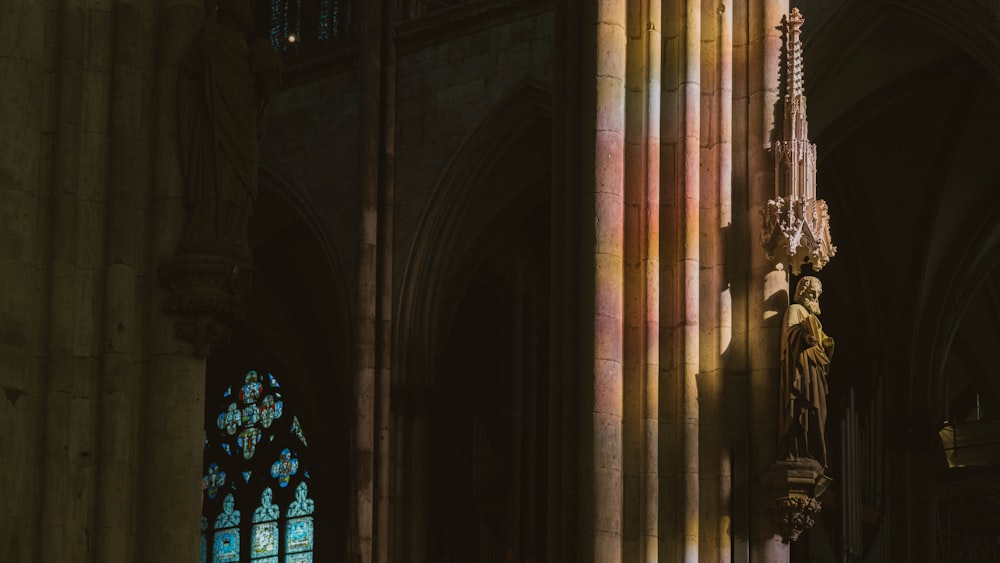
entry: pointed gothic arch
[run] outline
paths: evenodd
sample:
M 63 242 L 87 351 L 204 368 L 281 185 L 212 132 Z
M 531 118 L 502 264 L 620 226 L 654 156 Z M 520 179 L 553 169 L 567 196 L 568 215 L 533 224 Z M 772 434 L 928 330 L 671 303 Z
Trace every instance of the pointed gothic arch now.
M 261 412 L 280 403 L 276 423 L 264 429 L 262 416 L 257 425 L 259 453 L 268 459 L 249 457 L 235 474 L 229 470 L 228 486 L 242 485 L 244 490 L 222 490 L 204 506 L 209 510 L 233 493 L 233 509 L 243 515 L 236 527 L 244 533 L 240 544 L 232 544 L 248 561 L 252 533 L 271 531 L 279 554 L 307 562 L 314 555 L 321 560 L 340 557 L 345 551 L 350 508 L 350 449 L 351 402 L 349 320 L 340 263 L 306 192 L 271 167 L 261 167 L 259 193 L 250 223 L 250 240 L 254 257 L 253 278 L 245 318 L 234 327 L 231 342 L 213 349 L 207 361 L 206 436 L 210 444 L 218 446 L 226 432 L 212 438 L 210 431 L 217 428 L 218 408 L 234 403 L 239 411 L 245 410 L 240 398 L 230 400 L 240 388 L 232 382 L 253 371 L 272 398 L 265 406 L 263 392 L 256 404 Z M 214 519 L 206 512 L 205 529 L 215 530 Z M 208 536 L 208 561 L 212 561 L 213 542 Z M 269 512 L 255 516 L 264 506 Z
M 395 465 L 404 494 L 395 501 L 397 525 L 405 538 L 400 550 L 420 550 L 429 561 L 529 559 L 544 553 L 548 378 L 548 316 L 551 206 L 551 130 L 549 90 L 539 81 L 527 78 L 499 102 L 473 132 L 443 172 L 421 220 L 404 275 L 396 334 L 396 377 L 393 386 L 395 442 L 405 456 Z
M 476 239 L 484 225 L 493 222 L 491 214 L 521 194 L 511 192 L 503 193 L 503 186 L 494 185 L 495 190 L 485 191 L 485 176 L 494 171 L 498 161 L 530 132 L 544 130 L 547 136 L 551 117 L 551 90 L 540 78 L 527 76 L 496 104 L 463 144 L 444 170 L 422 215 L 403 276 L 396 326 L 396 352 L 397 382 L 415 382 L 431 369 L 432 358 L 426 353 L 434 348 L 441 329 L 442 312 L 438 307 L 447 288 L 448 277 L 454 275 L 456 253 L 469 252 L 462 245 Z M 494 198 L 490 201 L 474 199 L 485 196 Z M 543 146 L 546 155 L 550 149 Z

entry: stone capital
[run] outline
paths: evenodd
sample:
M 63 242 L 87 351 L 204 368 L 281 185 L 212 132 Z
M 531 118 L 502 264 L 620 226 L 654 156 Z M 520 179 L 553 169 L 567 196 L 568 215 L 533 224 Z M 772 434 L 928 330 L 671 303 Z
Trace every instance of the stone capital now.
M 229 341 L 233 323 L 245 317 L 245 299 L 249 292 L 252 268 L 248 263 L 230 257 L 205 254 L 182 254 L 165 261 L 160 268 L 160 278 L 169 294 L 164 303 L 164 311 L 176 318 L 176 334 L 178 338 L 193 343 L 198 356 L 207 356 L 212 347 Z

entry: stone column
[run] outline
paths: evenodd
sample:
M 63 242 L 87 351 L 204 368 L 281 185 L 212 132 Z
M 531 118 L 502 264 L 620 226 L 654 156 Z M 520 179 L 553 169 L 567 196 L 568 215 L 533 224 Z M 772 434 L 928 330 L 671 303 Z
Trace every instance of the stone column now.
M 662 266 L 665 290 L 671 300 L 663 311 L 664 322 L 669 328 L 661 339 L 661 346 L 671 359 L 663 368 L 663 411 L 661 419 L 666 430 L 665 451 L 661 458 L 670 470 L 663 473 L 664 492 L 660 502 L 663 519 L 660 556 L 670 560 L 697 561 L 699 553 L 699 430 L 698 375 L 700 368 L 700 275 L 701 246 L 700 212 L 701 188 L 701 4 L 690 0 L 664 2 L 664 59 L 663 179 L 665 196 L 662 201 L 664 223 L 672 227 L 664 233 L 664 258 Z
M 583 57 L 580 90 L 582 104 L 580 149 L 581 157 L 581 265 L 580 276 L 582 285 L 580 362 L 582 433 L 580 460 L 580 525 L 582 549 L 580 561 L 615 563 L 622 559 L 622 415 L 623 411 L 622 350 L 624 313 L 623 293 L 625 82 L 626 50 L 626 1 L 608 2 L 590 0 L 583 5 L 582 35 Z
M 195 354 L 194 344 L 178 338 L 178 318 L 166 314 L 164 307 L 169 295 L 159 280 L 159 268 L 174 256 L 185 220 L 184 202 L 185 192 L 178 152 L 177 114 L 178 65 L 183 53 L 202 24 L 204 15 L 202 0 L 161 0 L 158 12 L 157 62 L 155 80 L 155 133 L 154 180 L 148 256 L 143 275 L 148 289 L 148 345 L 143 381 L 145 398 L 141 432 L 142 460 L 138 537 L 141 561 L 152 563 L 198 560 L 200 547 L 202 449 L 204 421 L 205 358 Z
M 109 49 L 110 11 L 102 1 L 91 7 L 72 1 L 60 4 L 58 18 L 58 79 L 55 91 L 55 120 L 52 171 L 51 277 L 49 289 L 47 362 L 44 374 L 47 382 L 44 474 L 41 559 L 52 561 L 91 561 L 96 541 L 89 531 L 97 528 L 96 505 L 99 431 L 98 396 L 101 363 L 98 352 L 103 315 L 104 209 L 107 185 L 108 139 L 108 77 Z
M 778 27 L 788 10 L 788 0 L 766 0 L 760 3 L 749 1 L 746 13 L 748 22 L 747 55 L 749 74 L 747 91 L 748 119 L 746 130 L 748 213 L 747 221 L 750 257 L 748 296 L 747 345 L 750 381 L 750 466 L 752 491 L 750 507 L 751 531 L 750 560 L 779 563 L 789 560 L 788 546 L 777 537 L 767 515 L 768 501 L 760 479 L 761 475 L 774 460 L 777 436 L 779 375 L 780 323 L 788 301 L 788 275 L 781 265 L 769 261 L 757 240 L 762 230 L 762 209 L 773 192 L 774 183 L 772 158 L 769 152 L 773 137 L 775 105 L 778 101 L 778 84 L 781 42 L 781 35 Z
M 150 106 L 153 35 L 150 31 L 150 5 L 130 0 L 120 0 L 113 6 L 112 21 L 114 28 L 112 52 L 113 63 L 111 81 L 110 151 L 113 156 L 110 163 L 104 277 L 105 313 L 101 348 L 103 363 L 100 392 L 100 462 L 98 468 L 98 517 L 96 561 L 127 561 L 137 556 L 136 519 L 139 484 L 140 415 L 142 402 L 143 320 L 147 312 L 141 284 L 149 279 L 142 276 L 146 248 L 141 243 L 148 234 L 146 221 L 151 187 L 149 127 L 152 113 Z
M 732 115 L 733 111 L 732 18 L 732 1 L 702 4 L 701 21 L 701 64 L 700 113 L 703 126 L 700 132 L 700 193 L 699 342 L 698 399 L 702 416 L 698 417 L 699 439 L 699 557 L 731 561 L 731 530 L 729 448 L 730 439 L 728 423 L 733 415 L 726 398 L 732 395 L 729 361 L 732 357 L 732 311 L 730 296 L 733 273 L 738 271 L 731 262 L 732 254 L 728 246 L 732 229 Z
M 0 139 L 0 270 L 0 402 L 0 462 L 0 490 L 4 491 L 4 507 L 0 514 L 0 529 L 5 530 L 0 545 L 0 561 L 38 561 L 41 539 L 38 523 L 41 518 L 41 472 L 45 398 L 45 386 L 42 374 L 45 268 L 43 264 L 47 251 L 42 234 L 47 230 L 48 171 L 51 136 L 46 115 L 51 116 L 51 105 L 43 93 L 48 92 L 53 72 L 46 64 L 46 51 L 58 42 L 48 31 L 54 18 L 47 13 L 44 4 L 17 0 L 0 0 L 0 119 L 4 132 Z
M 353 385 L 354 398 L 353 457 L 353 505 L 351 551 L 351 559 L 364 563 L 372 562 L 375 501 L 375 430 L 377 337 L 379 197 L 381 138 L 382 20 L 383 2 L 375 0 L 364 3 L 360 15 L 360 74 L 361 78 L 360 129 L 360 206 L 359 261 L 357 274 L 355 371 Z
M 624 497 L 623 502 L 623 561 L 649 561 L 657 559 L 659 551 L 659 440 L 660 237 L 660 124 L 662 27 L 660 2 L 630 2 L 627 23 L 626 112 L 624 248 L 624 284 L 623 387 L 624 394 L 623 435 Z

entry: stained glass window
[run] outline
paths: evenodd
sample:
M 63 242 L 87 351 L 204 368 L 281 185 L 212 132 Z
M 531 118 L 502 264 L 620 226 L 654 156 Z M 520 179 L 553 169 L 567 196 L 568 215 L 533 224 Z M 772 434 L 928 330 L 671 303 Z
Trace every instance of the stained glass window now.
M 308 498 L 308 454 L 305 433 L 299 417 L 294 415 L 278 377 L 265 371 L 249 370 L 207 402 L 207 426 L 203 442 L 205 455 L 202 483 L 204 491 L 201 545 L 201 563 L 274 563 L 311 562 L 314 548 L 313 500 Z M 241 514 L 253 516 L 241 519 Z
M 350 36 L 352 19 L 351 0 L 260 0 L 256 20 L 260 22 L 258 33 L 267 38 L 279 52 L 299 52 L 312 50 Z
M 290 505 L 287 512 L 288 520 L 286 524 L 286 543 L 288 555 L 285 563 L 312 563 L 313 537 L 313 520 L 312 516 L 314 508 L 313 500 L 308 498 L 308 485 L 303 481 L 295 489 L 295 499 Z

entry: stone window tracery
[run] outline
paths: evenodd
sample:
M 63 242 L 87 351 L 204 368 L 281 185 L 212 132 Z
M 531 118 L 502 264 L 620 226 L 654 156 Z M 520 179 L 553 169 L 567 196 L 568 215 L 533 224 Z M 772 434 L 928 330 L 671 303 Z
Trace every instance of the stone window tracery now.
M 289 408 L 284 392 L 275 375 L 251 369 L 216 398 L 208 397 L 209 408 L 204 437 L 203 509 L 201 547 L 201 563 L 311 563 L 314 541 L 312 519 L 315 502 L 309 497 L 308 447 L 302 424 Z

